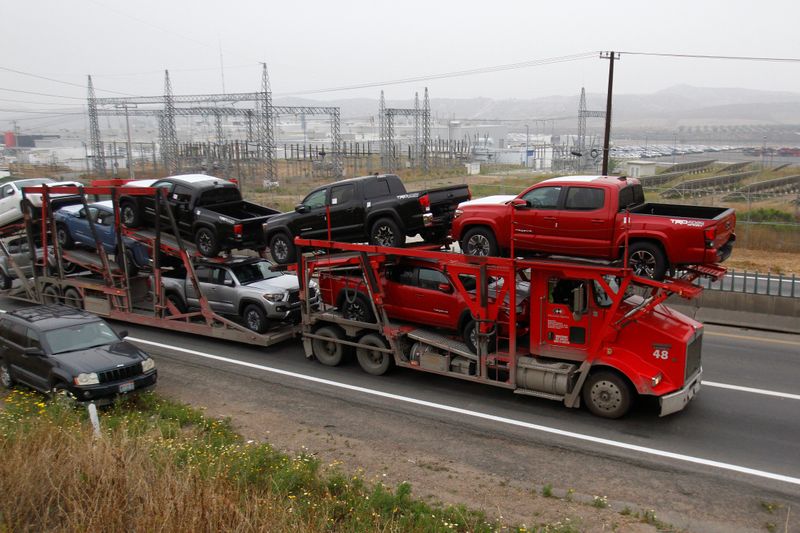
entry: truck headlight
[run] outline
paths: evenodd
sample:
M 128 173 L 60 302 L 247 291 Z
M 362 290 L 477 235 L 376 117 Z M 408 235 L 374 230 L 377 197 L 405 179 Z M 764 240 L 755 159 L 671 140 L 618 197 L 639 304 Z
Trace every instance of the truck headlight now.
M 284 297 L 284 293 L 266 293 L 262 296 L 268 301 L 273 302 L 277 302 L 282 301 Z
M 143 372 L 147 372 L 155 368 L 155 361 L 151 358 L 149 357 L 142 361 L 142 370 Z
M 99 384 L 99 379 L 97 373 L 82 373 L 78 374 L 78 376 L 74 378 L 74 384 L 82 386 L 88 385 Z
M 662 373 L 658 373 L 658 374 L 651 378 L 651 386 L 654 387 L 658 386 L 660 382 L 661 382 L 663 377 Z
M 462 214 L 463 216 L 463 210 L 459 209 L 456 209 L 454 212 L 454 219 L 460 217 Z

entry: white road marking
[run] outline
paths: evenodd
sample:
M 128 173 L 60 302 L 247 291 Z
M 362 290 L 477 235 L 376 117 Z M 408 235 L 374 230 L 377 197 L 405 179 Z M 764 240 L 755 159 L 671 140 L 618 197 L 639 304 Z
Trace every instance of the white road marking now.
M 156 347 L 177 351 L 210 359 L 247 367 L 294 378 L 379 397 L 436 409 L 532 430 L 574 439 L 676 460 L 740 473 L 796 485 L 800 485 L 800 478 L 793 477 L 722 462 L 627 443 L 559 429 L 451 406 L 352 385 L 275 368 L 188 349 L 175 347 L 161 343 L 130 337 L 127 340 Z
M 794 394 L 767 390 L 735 385 L 708 381 L 703 380 L 701 385 L 706 386 L 719 388 L 751 393 L 796 400 L 800 400 L 800 394 Z

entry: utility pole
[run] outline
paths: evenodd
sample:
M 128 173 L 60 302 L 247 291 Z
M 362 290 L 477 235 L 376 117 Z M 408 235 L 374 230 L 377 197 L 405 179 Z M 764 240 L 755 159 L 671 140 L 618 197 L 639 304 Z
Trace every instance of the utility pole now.
M 607 95 L 607 103 L 605 117 L 605 129 L 603 150 L 602 171 L 602 175 L 608 175 L 610 137 L 612 110 L 613 76 L 615 59 L 619 59 L 620 53 L 610 52 L 602 52 L 600 56 L 603 59 L 609 59 L 609 65 L 608 86 Z
M 126 160 L 129 175 L 129 179 L 135 179 L 135 172 L 134 165 L 132 161 L 132 152 L 131 131 L 129 121 L 129 107 L 137 108 L 137 104 L 118 104 L 113 107 L 120 108 L 124 108 L 125 112 L 126 127 L 127 131 Z

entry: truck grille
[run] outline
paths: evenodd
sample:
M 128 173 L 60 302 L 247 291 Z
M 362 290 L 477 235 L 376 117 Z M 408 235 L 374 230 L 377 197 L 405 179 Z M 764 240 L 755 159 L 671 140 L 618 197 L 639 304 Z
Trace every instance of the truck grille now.
M 98 373 L 99 383 L 105 383 L 118 381 L 137 376 L 142 374 L 142 370 L 141 363 L 128 366 Z
M 694 375 L 701 367 L 701 358 L 702 332 L 687 346 L 686 362 L 685 379 L 688 379 Z
M 291 290 L 289 293 L 288 303 L 295 303 L 300 301 L 300 290 Z M 309 291 L 309 298 L 314 298 L 318 290 L 310 286 Z

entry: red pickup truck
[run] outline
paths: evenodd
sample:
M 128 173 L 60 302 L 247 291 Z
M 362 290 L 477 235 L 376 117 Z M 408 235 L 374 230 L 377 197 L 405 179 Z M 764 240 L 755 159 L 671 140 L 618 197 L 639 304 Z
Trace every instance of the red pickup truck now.
M 421 259 L 401 258 L 392 264 L 387 264 L 379 274 L 379 282 L 384 295 L 384 308 L 389 318 L 449 330 L 458 334 L 473 353 L 477 350 L 476 323 L 471 316 L 462 293 L 474 294 L 477 282 L 475 276 L 459 275 L 459 281 L 464 290 L 456 287 L 450 273 L 437 262 Z M 322 300 L 326 304 L 338 307 L 346 319 L 371 323 L 377 321 L 360 270 L 351 268 L 343 271 L 321 271 L 319 279 L 319 289 Z M 518 320 L 517 333 L 521 335 L 526 334 L 529 318 L 529 308 L 528 304 L 529 282 L 519 279 L 517 283 L 516 315 Z M 499 337 L 507 337 L 508 312 L 501 309 L 498 319 Z M 488 284 L 488 296 L 491 301 L 502 286 L 502 279 Z
M 621 177 L 599 176 L 570 176 L 545 180 L 530 187 L 517 196 L 494 196 L 461 203 L 456 211 L 451 236 L 460 243 L 463 253 L 470 255 L 498 255 L 511 251 L 512 225 L 514 251 L 526 251 L 614 260 L 622 258 L 627 232 L 629 264 L 636 275 L 662 280 L 669 268 L 682 265 L 720 263 L 729 257 L 735 240 L 735 214 L 734 209 L 673 204 L 645 203 L 643 190 L 638 180 Z

